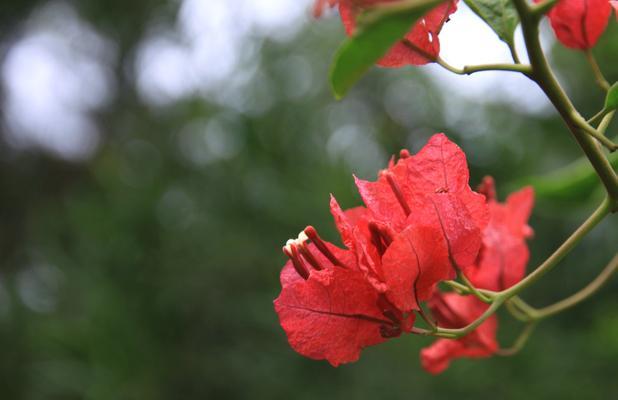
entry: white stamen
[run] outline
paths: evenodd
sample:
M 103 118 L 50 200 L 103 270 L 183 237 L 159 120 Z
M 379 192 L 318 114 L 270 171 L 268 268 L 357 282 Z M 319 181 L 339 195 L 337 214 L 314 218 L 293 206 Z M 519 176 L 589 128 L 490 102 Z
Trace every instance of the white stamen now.
M 296 239 L 290 239 L 286 242 L 285 249 L 288 253 L 292 254 L 292 245 L 299 246 L 303 244 L 305 242 L 309 240 L 308 236 L 306 235 L 304 231 L 301 231 Z

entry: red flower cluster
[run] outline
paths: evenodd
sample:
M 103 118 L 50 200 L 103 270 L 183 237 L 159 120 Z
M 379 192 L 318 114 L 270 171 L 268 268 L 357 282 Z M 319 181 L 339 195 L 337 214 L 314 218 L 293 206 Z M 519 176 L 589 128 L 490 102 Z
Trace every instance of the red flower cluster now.
M 498 289 L 511 285 L 522 277 L 528 253 L 524 240 L 532 232 L 526 223 L 532 204 L 532 191 L 526 189 L 510 197 L 505 205 L 497 203 L 494 196 L 486 197 L 470 189 L 468 168 L 464 152 L 442 134 L 435 134 L 420 152 L 414 155 L 404 150 L 397 162 L 393 159 L 375 183 L 356 179 L 356 184 L 366 206 L 345 210 L 331 196 L 331 211 L 346 248 L 342 249 L 321 239 L 314 227 L 308 227 L 294 240 L 289 240 L 283 250 L 289 258 L 281 273 L 282 290 L 274 305 L 291 346 L 301 354 L 314 359 L 326 359 L 334 366 L 359 359 L 361 349 L 404 333 L 414 332 L 415 312 L 422 312 L 420 302 L 427 301 L 438 323 L 445 327 L 463 327 L 481 314 L 487 306 L 473 298 L 436 292 L 437 282 L 455 277 L 457 270 L 470 275 L 481 288 Z M 447 345 L 440 340 L 423 352 L 423 364 L 429 371 L 440 372 L 453 357 L 489 355 L 496 351 L 494 319 L 489 319 L 470 335 Z M 484 191 L 493 193 L 493 183 L 487 179 Z
M 456 12 L 458 0 L 451 0 L 439 5 L 429 12 L 411 28 L 407 35 L 401 41 L 394 45 L 388 53 L 382 58 L 378 64 L 385 67 L 401 67 L 407 65 L 423 65 L 434 61 L 440 52 L 440 44 L 438 36 L 444 24 L 452 13 Z M 339 12 L 347 34 L 352 35 L 356 27 L 356 18 L 363 10 L 380 3 L 386 3 L 398 0 L 317 0 L 314 9 L 314 15 L 320 16 L 326 6 L 333 7 L 338 4 Z
M 560 0 L 548 13 L 551 25 L 558 39 L 564 46 L 575 49 L 586 50 L 594 47 L 600 36 L 606 29 L 611 12 L 612 6 L 618 11 L 618 4 L 616 1 L 602 0 Z M 536 4 L 544 0 L 535 0 Z

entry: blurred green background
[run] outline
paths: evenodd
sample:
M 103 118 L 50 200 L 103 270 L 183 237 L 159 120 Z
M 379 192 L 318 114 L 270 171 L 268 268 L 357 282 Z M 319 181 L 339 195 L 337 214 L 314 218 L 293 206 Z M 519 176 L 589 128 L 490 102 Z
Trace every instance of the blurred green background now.
M 473 186 L 487 173 L 496 177 L 501 196 L 579 158 L 579 149 L 537 89 L 518 76 L 445 77 L 436 67 L 374 70 L 341 102 L 334 101 L 327 87 L 328 64 L 344 33 L 336 16 L 313 22 L 308 1 L 90 0 L 55 2 L 39 0 L 3 0 L 0 6 L 0 225 L 0 399 L 348 399 L 555 398 L 612 398 L 618 391 L 618 279 L 614 279 L 591 301 L 542 324 L 523 351 L 514 357 L 456 361 L 444 374 L 433 378 L 420 368 L 417 351 L 432 340 L 410 335 L 364 351 L 359 362 L 337 368 L 296 355 L 288 345 L 271 305 L 279 290 L 278 272 L 285 261 L 280 246 L 310 223 L 331 240 L 337 240 L 328 209 L 328 193 L 334 193 L 345 208 L 359 204 L 351 173 L 372 180 L 391 154 L 404 147 L 417 151 L 432 133 L 443 131 L 463 147 L 469 158 Z M 534 214 L 531 269 L 551 253 L 599 202 L 603 194 L 594 175 L 584 175 L 575 186 L 551 178 L 540 190 Z M 577 290 L 594 277 L 616 251 L 618 228 L 615 215 L 603 223 L 555 270 L 523 296 L 535 306 L 547 305 Z M 551 33 L 545 28 L 545 41 L 561 80 L 584 115 L 594 115 L 603 99 L 581 54 L 552 45 Z M 618 81 L 618 24 L 613 21 L 594 52 L 610 81 Z M 500 339 L 507 346 L 521 327 L 502 314 Z M 453 26 L 462 17 L 481 25 L 464 10 L 453 16 Z

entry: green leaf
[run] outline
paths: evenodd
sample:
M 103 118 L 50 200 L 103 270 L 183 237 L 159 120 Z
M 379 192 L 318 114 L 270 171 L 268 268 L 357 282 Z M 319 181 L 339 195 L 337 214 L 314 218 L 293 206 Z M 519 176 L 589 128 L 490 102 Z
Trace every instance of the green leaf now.
M 514 32 L 519 22 L 519 18 L 515 8 L 510 0 L 464 0 L 467 5 L 482 19 L 493 29 L 501 40 L 512 46 L 514 45 Z
M 336 98 L 341 99 L 349 90 L 379 59 L 383 57 L 398 40 L 402 39 L 414 24 L 430 10 L 446 0 L 406 0 L 400 2 L 384 4 L 368 12 L 360 18 L 359 25 L 354 35 L 345 40 L 337 52 L 330 71 L 330 79 L 332 88 Z
M 612 111 L 610 110 L 618 109 L 618 82 L 617 82 L 612 85 L 608 91 L 605 102 L 604 109 L 607 111 Z

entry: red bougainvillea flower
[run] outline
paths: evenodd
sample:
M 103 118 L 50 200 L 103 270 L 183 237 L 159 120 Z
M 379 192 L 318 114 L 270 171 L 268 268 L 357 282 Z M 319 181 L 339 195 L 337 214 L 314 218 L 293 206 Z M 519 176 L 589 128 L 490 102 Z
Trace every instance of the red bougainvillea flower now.
M 534 193 L 532 187 L 527 187 L 510 195 L 504 204 L 496 201 L 494 181 L 492 177 L 486 177 L 479 190 L 487 196 L 490 218 L 489 223 L 483 233 L 483 244 L 476 265 L 467 271 L 467 276 L 476 287 L 497 291 L 503 290 L 520 281 L 525 276 L 525 270 L 529 257 L 529 251 L 525 240 L 532 236 L 533 232 L 527 222 L 532 210 L 534 199 Z
M 287 334 L 290 345 L 299 353 L 312 359 L 326 359 L 334 366 L 344 363 L 355 361 L 359 358 L 362 348 L 383 342 L 387 338 L 398 336 L 402 332 L 410 332 L 414 322 L 414 314 L 403 314 L 389 303 L 365 278 L 365 274 L 358 268 L 354 254 L 350 251 L 341 249 L 321 239 L 313 227 L 308 227 L 300 234 L 298 239 L 289 241 L 283 250 L 289 258 L 281 273 L 282 292 L 274 303 L 281 325 Z
M 397 231 L 402 231 L 408 227 L 425 227 L 439 231 L 446 244 L 450 260 L 451 272 L 458 268 L 465 269 L 474 263 L 481 245 L 481 234 L 488 221 L 488 210 L 484 196 L 471 190 L 469 183 L 469 173 L 465 155 L 461 149 L 443 134 L 436 134 L 429 141 L 415 156 L 405 152 L 397 163 L 392 162 L 388 169 L 381 172 L 378 181 L 372 182 L 356 179 L 357 186 L 364 202 L 379 221 Z
M 401 67 L 407 65 L 423 65 L 434 61 L 440 52 L 440 44 L 438 36 L 444 24 L 452 13 L 456 12 L 458 0 L 452 0 L 438 5 L 413 26 L 406 36 L 398 43 L 394 45 L 378 64 L 385 67 Z M 339 5 L 339 11 L 347 34 L 351 35 L 356 27 L 356 18 L 362 10 L 380 3 L 385 3 L 397 0 L 316 0 L 314 14 L 320 16 L 324 7 Z
M 389 301 L 399 310 L 405 313 L 420 309 L 419 302 L 428 299 L 439 281 L 447 278 L 449 274 L 449 266 L 448 251 L 439 229 L 429 226 L 410 226 L 398 233 L 391 226 L 378 221 L 370 210 L 363 207 L 358 207 L 345 211 L 341 209 L 335 198 L 331 196 L 331 211 L 346 246 L 356 254 L 359 267 L 364 273 L 368 282 L 380 293 L 384 293 Z
M 415 155 L 403 150 L 398 161 L 391 160 L 387 169 L 381 172 L 377 182 L 355 180 L 366 206 L 343 211 L 335 199 L 331 196 L 331 210 L 346 250 L 323 241 L 312 227 L 306 228 L 296 240 L 288 241 L 283 251 L 290 259 L 281 272 L 282 293 L 275 301 L 275 307 L 290 344 L 299 353 L 314 359 L 327 359 L 333 366 L 356 360 L 362 348 L 412 330 L 415 312 L 420 310 L 420 303 L 431 297 L 438 282 L 453 277 L 454 266 L 471 266 L 477 257 L 481 242 L 481 233 L 487 224 L 488 214 L 485 197 L 472 191 L 468 185 L 468 171 L 464 153 L 442 134 L 435 134 L 421 151 Z
M 418 154 L 413 155 L 403 150 L 397 163 L 392 159 L 387 169 L 380 172 L 378 182 L 355 180 L 367 208 L 357 208 L 343 212 L 335 200 L 331 198 L 331 209 L 345 245 L 357 254 L 360 267 L 377 290 L 385 293 L 387 297 L 396 307 L 405 312 L 419 309 L 418 303 L 430 297 L 437 282 L 454 276 L 457 267 L 466 268 L 475 262 L 481 243 L 481 232 L 487 222 L 488 214 L 484 196 L 472 191 L 468 184 L 469 178 L 465 154 L 442 134 L 435 134 Z
M 610 2 L 607 0 L 560 0 L 547 14 L 550 20 L 551 25 L 559 41 L 566 47 L 583 50 L 592 48 L 606 28 L 611 12 Z M 543 0 L 535 0 L 537 3 Z
M 438 374 L 444 371 L 453 359 L 464 357 L 471 358 L 479 358 L 488 357 L 495 353 L 499 347 L 496 339 L 497 319 L 494 314 L 486 320 L 476 329 L 466 336 L 456 340 L 446 339 L 439 339 L 430 346 L 421 350 L 421 363 L 424 369 L 433 374 Z M 461 328 L 476 320 L 489 306 L 473 296 L 461 296 L 454 293 L 436 293 L 429 302 L 430 308 L 439 326 L 446 328 Z

